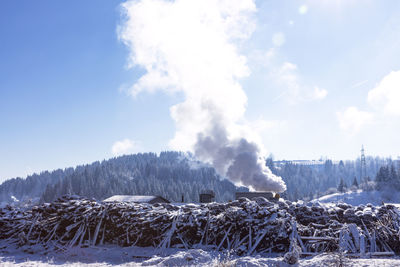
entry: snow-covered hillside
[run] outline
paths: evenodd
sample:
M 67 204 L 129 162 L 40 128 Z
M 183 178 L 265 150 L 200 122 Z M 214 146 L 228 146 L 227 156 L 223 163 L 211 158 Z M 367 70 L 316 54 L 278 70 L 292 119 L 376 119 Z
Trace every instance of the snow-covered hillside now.
M 400 194 L 393 192 L 370 191 L 356 190 L 358 191 L 350 191 L 343 193 L 337 193 L 326 195 L 312 201 L 313 204 L 318 202 L 325 205 L 332 205 L 336 203 L 346 203 L 354 206 L 370 204 L 377 206 L 378 205 L 382 205 L 382 203 L 400 203 Z
M 172 202 L 180 201 L 183 194 L 185 202 L 193 202 L 198 201 L 200 192 L 212 189 L 215 193 L 215 201 L 224 201 L 233 200 L 237 189 L 233 183 L 219 176 L 214 168 L 185 157 L 185 153 L 169 151 L 158 154 L 154 153 L 142 153 L 122 156 L 99 162 L 51 172 L 44 172 L 30 176 L 25 179 L 10 179 L 0 185 L 0 202 L 12 203 L 30 201 L 38 204 L 40 199 L 45 202 L 50 202 L 65 194 L 72 194 L 102 200 L 115 195 L 157 195 L 165 198 Z

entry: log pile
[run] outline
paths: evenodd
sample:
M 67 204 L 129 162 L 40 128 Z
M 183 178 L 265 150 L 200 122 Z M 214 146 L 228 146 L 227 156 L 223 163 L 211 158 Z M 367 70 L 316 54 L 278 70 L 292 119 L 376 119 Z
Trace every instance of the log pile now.
M 312 255 L 316 253 L 341 251 L 350 255 L 381 254 L 391 254 L 400 251 L 400 211 L 392 205 L 379 206 L 363 205 L 355 207 L 345 204 L 341 204 L 328 208 L 318 205 L 308 205 L 286 201 L 270 201 L 260 197 L 253 201 L 243 198 L 237 201 L 226 203 L 192 204 L 181 205 L 167 204 L 142 204 L 118 202 L 112 203 L 104 203 L 74 196 L 65 196 L 51 203 L 47 203 L 24 210 L 8 206 L 0 210 L 0 239 L 5 239 L 23 246 L 40 244 L 49 249 L 66 249 L 76 246 L 92 246 L 104 244 L 114 244 L 122 246 L 153 246 L 161 249 L 171 247 L 192 248 L 204 246 L 218 250 L 226 249 L 239 255 L 250 255 L 256 252 L 273 252 L 284 253 L 299 247 L 302 255 Z

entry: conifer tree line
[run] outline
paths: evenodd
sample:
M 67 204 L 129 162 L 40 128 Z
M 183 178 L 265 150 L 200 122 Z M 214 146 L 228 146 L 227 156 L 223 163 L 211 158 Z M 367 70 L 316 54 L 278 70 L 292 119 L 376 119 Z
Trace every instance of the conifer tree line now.
M 39 198 L 41 202 L 49 202 L 65 194 L 72 194 L 102 200 L 114 195 L 159 195 L 173 202 L 180 202 L 183 194 L 185 202 L 199 202 L 199 192 L 210 189 L 215 192 L 216 201 L 226 201 L 234 199 L 234 193 L 237 188 L 229 181 L 220 177 L 212 167 L 188 159 L 182 152 L 161 152 L 159 156 L 154 153 L 148 153 L 129 155 L 68 169 L 36 174 L 25 179 L 18 178 L 9 180 L 0 185 L 0 193 L 1 201 L 9 201 L 12 195 L 18 199 Z
M 249 190 L 245 188 L 238 188 L 228 180 L 217 174 L 214 168 L 196 161 L 185 153 L 170 151 L 159 153 L 142 153 L 131 155 L 127 155 L 73 168 L 60 169 L 51 172 L 47 171 L 29 176 L 25 179 L 19 178 L 10 179 L 0 185 L 0 202 L 9 202 L 14 197 L 20 200 L 32 199 L 43 202 L 49 202 L 64 194 L 72 194 L 102 200 L 113 195 L 121 194 L 128 195 L 160 195 L 173 202 L 180 202 L 183 194 L 185 202 L 199 202 L 199 192 L 210 189 L 215 192 L 216 201 L 226 201 L 233 200 L 235 191 L 240 190 Z M 337 189 L 346 190 L 352 186 L 361 186 L 365 181 L 359 177 L 360 171 L 360 161 L 341 161 L 337 164 L 328 159 L 322 165 L 300 165 L 288 163 L 281 165 L 276 165 L 271 156 L 266 159 L 266 165 L 277 175 L 281 176 L 287 185 L 287 191 L 281 195 L 285 198 L 293 201 L 298 199 L 309 200 L 323 195 Z M 394 165 L 390 159 L 367 157 L 367 174 L 372 180 L 376 177 L 377 187 L 384 188 L 389 181 L 398 179 L 397 171 L 392 171 L 391 167 L 380 167 Z M 392 178 L 394 172 L 397 178 Z
M 273 173 L 282 177 L 287 186 L 287 191 L 281 195 L 291 201 L 302 200 L 310 200 L 327 194 L 334 193 L 339 191 L 344 192 L 351 189 L 358 188 L 370 188 L 369 182 L 373 180 L 382 166 L 390 165 L 395 163 L 390 158 L 372 157 L 366 157 L 366 177 L 360 177 L 361 170 L 360 169 L 361 164 L 359 159 L 355 160 L 340 161 L 335 163 L 331 160 L 325 160 L 324 164 L 307 165 L 295 164 L 288 162 L 282 165 L 277 165 L 274 161 L 272 155 L 266 159 L 266 165 L 271 169 Z
M 379 170 L 376 176 L 375 181 L 375 187 L 377 190 L 384 191 L 400 191 L 400 182 L 399 165 L 392 163 L 390 165 L 382 166 Z

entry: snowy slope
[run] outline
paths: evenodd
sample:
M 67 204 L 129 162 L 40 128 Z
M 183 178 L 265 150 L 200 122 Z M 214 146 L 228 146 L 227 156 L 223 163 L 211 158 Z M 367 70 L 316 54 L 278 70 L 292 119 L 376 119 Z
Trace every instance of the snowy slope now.
M 336 193 L 324 196 L 321 197 L 312 201 L 314 203 L 318 202 L 324 204 L 331 204 L 341 202 L 349 204 L 355 206 L 361 205 L 365 205 L 369 203 L 376 206 L 378 205 L 382 205 L 382 202 L 387 203 L 400 203 L 400 194 L 385 192 L 387 193 L 383 193 L 379 191 L 366 191 L 358 190 L 356 191 L 351 191 L 344 193 Z

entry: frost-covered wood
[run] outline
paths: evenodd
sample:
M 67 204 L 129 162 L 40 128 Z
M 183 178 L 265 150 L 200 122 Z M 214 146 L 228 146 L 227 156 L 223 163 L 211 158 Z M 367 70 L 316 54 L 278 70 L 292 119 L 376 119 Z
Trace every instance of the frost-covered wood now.
M 65 196 L 55 201 L 27 209 L 18 209 L 9 206 L 0 210 L 0 239 L 6 239 L 21 245 L 41 244 L 50 248 L 65 249 L 74 246 L 94 246 L 100 244 L 116 244 L 122 246 L 152 246 L 160 248 L 177 247 L 191 248 L 203 245 L 217 249 L 228 249 L 237 254 L 242 255 L 257 252 L 278 252 L 283 253 L 296 251 L 301 255 L 311 255 L 324 252 L 337 251 L 354 255 L 376 255 L 380 253 L 389 254 L 400 251 L 400 211 L 392 205 L 375 207 L 371 205 L 354 207 L 346 204 L 341 204 L 328 208 L 317 205 L 307 205 L 285 201 L 270 201 L 260 197 L 252 201 L 243 198 L 237 201 L 226 203 L 192 204 L 181 205 L 164 204 L 104 203 L 77 197 Z

